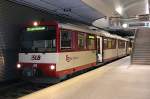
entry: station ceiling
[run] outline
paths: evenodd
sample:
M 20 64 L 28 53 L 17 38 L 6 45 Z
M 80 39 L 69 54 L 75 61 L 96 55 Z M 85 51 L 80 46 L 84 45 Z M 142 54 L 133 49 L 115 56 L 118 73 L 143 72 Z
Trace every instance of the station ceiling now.
M 54 14 L 58 14 L 60 16 L 66 17 L 77 20 L 87 23 L 91 23 L 96 20 L 100 18 L 102 18 L 105 16 L 94 9 L 88 6 L 83 2 L 80 0 L 12 0 L 10 1 L 14 1 L 24 5 L 30 6 L 41 10 L 45 10 L 46 11 Z
M 11 1 L 19 3 L 23 5 L 29 6 L 35 8 L 49 12 L 53 14 L 57 14 L 57 15 L 73 19 L 86 23 L 91 24 L 97 20 L 106 17 L 104 16 L 110 17 L 114 17 L 118 16 L 125 17 L 125 18 L 132 17 L 137 15 L 146 14 L 149 12 L 149 5 L 148 0 L 9 0 Z M 121 12 L 116 11 L 118 10 L 121 10 Z M 130 35 L 131 31 L 127 34 Z M 121 33 L 126 34 L 123 32 L 118 32 Z M 123 30 L 118 30 L 121 31 Z M 112 31 L 114 31 L 113 29 Z
M 132 17 L 138 15 L 144 14 L 148 14 L 149 12 L 149 0 L 81 0 L 85 3 L 93 8 L 107 16 L 115 16 L 117 13 L 124 17 Z M 117 10 L 121 10 L 122 11 L 118 11 L 122 13 L 118 13 Z

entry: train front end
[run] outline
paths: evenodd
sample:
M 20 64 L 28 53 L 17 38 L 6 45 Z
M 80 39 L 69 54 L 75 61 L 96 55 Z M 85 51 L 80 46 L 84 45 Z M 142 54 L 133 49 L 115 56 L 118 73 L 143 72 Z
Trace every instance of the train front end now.
M 48 25 L 35 23 L 31 26 L 26 27 L 21 35 L 21 46 L 19 54 L 19 60 L 17 66 L 18 72 L 19 70 L 19 75 L 24 79 L 28 79 L 33 78 L 31 79 L 38 78 L 48 78 L 52 77 L 57 78 L 56 71 L 56 66 L 58 58 L 57 49 L 57 42 L 56 38 L 57 32 L 57 24 L 52 24 Z

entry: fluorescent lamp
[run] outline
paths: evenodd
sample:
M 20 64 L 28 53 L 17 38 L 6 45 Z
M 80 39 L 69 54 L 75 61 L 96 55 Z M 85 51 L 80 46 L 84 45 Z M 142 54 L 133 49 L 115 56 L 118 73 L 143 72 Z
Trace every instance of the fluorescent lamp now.
M 145 1 L 147 1 L 146 4 L 146 9 L 145 7 L 146 11 L 146 14 L 149 14 L 149 4 L 148 0 Z
M 120 6 L 119 5 L 116 9 L 117 12 L 121 15 L 123 11 L 122 7 Z
M 121 26 L 124 28 L 127 28 L 128 26 L 129 25 L 125 23 Z

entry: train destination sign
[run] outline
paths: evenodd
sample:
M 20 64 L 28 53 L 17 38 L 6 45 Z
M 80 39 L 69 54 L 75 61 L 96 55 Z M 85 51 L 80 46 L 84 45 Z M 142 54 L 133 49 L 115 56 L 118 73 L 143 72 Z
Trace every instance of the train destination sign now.
M 1 54 L 0 57 L 0 65 L 4 65 L 4 58 Z
M 31 27 L 26 29 L 26 31 L 30 32 L 35 31 L 47 30 L 46 29 L 46 27 L 40 26 L 36 27 Z
M 92 36 L 89 36 L 89 39 L 94 39 L 96 37 Z

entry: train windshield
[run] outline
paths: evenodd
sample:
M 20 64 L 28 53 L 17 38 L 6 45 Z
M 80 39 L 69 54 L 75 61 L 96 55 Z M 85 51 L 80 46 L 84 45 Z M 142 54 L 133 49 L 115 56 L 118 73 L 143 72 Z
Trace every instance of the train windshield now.
M 26 28 L 26 29 L 23 33 L 21 37 L 21 52 L 56 52 L 56 28 L 54 27 L 32 27 L 30 28 Z

